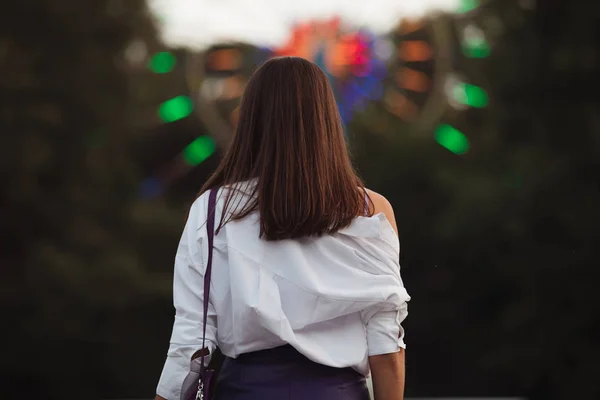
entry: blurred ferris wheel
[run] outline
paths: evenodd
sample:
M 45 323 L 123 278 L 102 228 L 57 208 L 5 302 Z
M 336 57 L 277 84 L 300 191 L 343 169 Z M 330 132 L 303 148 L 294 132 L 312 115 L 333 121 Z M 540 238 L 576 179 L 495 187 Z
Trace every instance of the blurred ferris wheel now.
M 327 74 L 335 94 L 342 119 L 346 123 L 350 122 L 356 113 L 365 109 L 370 103 L 381 102 L 388 112 L 407 125 L 425 126 L 439 118 L 445 106 L 443 87 L 444 77 L 452 70 L 452 66 L 448 32 L 450 28 L 448 19 L 410 21 L 402 22 L 393 33 L 385 36 L 377 36 L 366 31 L 344 31 L 339 18 L 296 25 L 290 40 L 281 47 L 267 48 L 238 43 L 216 44 L 203 53 L 190 54 L 186 63 L 187 78 L 191 95 L 197 105 L 196 110 L 218 142 L 224 144 L 228 142 L 235 126 L 240 98 L 251 74 L 258 65 L 269 58 L 277 56 L 299 56 L 317 63 Z
M 366 29 L 354 29 L 340 18 L 318 19 L 295 25 L 288 40 L 282 44 L 265 46 L 237 41 L 214 43 L 204 50 L 187 52 L 183 62 L 189 94 L 165 102 L 163 122 L 194 113 L 208 129 L 208 133 L 188 145 L 174 162 L 178 175 L 200 163 L 214 152 L 216 147 L 225 147 L 231 138 L 235 128 L 240 100 L 249 77 L 260 64 L 271 57 L 288 55 L 306 58 L 318 64 L 327 74 L 335 94 L 342 119 L 346 125 L 359 113 L 368 107 L 374 107 L 383 114 L 379 120 L 395 119 L 395 126 L 418 132 L 434 132 L 434 138 L 441 145 L 455 154 L 465 154 L 469 149 L 469 141 L 466 135 L 449 125 L 442 123 L 444 114 L 448 107 L 456 109 L 485 107 L 489 100 L 483 89 L 468 82 L 457 69 L 455 60 L 459 57 L 482 58 L 489 56 L 490 48 L 483 31 L 476 22 L 481 6 L 478 0 L 456 0 L 459 8 L 452 14 L 441 14 L 400 20 L 391 31 L 384 34 L 373 33 Z M 376 134 L 378 127 L 374 126 L 373 130 Z

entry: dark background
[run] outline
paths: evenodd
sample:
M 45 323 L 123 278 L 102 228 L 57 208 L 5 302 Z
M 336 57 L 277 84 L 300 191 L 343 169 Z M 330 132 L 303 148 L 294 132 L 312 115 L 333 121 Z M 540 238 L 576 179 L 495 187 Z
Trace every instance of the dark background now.
M 407 396 L 525 396 L 531 399 L 600 399 L 596 365 L 600 357 L 600 326 L 598 293 L 600 228 L 600 151 L 599 74 L 600 2 L 541 0 L 528 9 L 516 0 L 488 2 L 487 14 L 502 22 L 503 29 L 493 37 L 491 56 L 483 60 L 457 60 L 490 94 L 490 106 L 446 115 L 471 141 L 471 151 L 459 157 L 423 136 L 403 134 L 405 126 L 390 124 L 383 135 L 369 132 L 376 122 L 368 109 L 348 124 L 350 143 L 359 170 L 369 187 L 385 195 L 393 203 L 401 237 L 403 278 L 413 298 L 407 322 Z M 172 262 L 187 210 L 195 194 L 218 161 L 220 151 L 151 199 L 140 194 L 140 181 L 158 173 L 185 145 L 208 129 L 194 116 L 164 125 L 154 115 L 160 102 L 186 89 L 182 71 L 161 76 L 127 62 L 125 54 L 133 40 L 143 40 L 150 52 L 164 50 L 144 1 L 74 0 L 21 0 L 5 4 L 0 15 L 0 285 L 3 311 L 0 368 L 2 398 L 82 399 L 152 397 L 167 349 L 173 316 L 171 301 Z

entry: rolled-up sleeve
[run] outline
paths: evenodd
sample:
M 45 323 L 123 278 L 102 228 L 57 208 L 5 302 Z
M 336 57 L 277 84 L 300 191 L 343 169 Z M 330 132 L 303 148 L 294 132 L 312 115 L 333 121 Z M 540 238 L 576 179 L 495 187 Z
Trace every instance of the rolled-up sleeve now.
M 207 249 L 202 249 L 206 244 L 205 235 L 200 231 L 205 229 L 204 225 L 206 213 L 204 210 L 202 198 L 196 201 L 191 209 L 176 253 L 174 269 L 173 297 L 176 313 L 166 361 L 157 388 L 157 394 L 169 400 L 179 400 L 184 379 L 190 371 L 191 358 L 195 352 L 202 348 L 203 296 L 204 263 L 203 256 Z M 205 344 L 211 355 L 216 347 L 216 312 L 209 301 Z M 205 365 L 209 362 L 210 356 L 205 358 Z
M 391 227 L 381 236 L 383 243 L 375 241 L 371 254 L 376 261 L 372 261 L 372 265 L 378 265 L 380 273 L 382 300 L 362 311 L 361 317 L 365 327 L 368 351 L 369 356 L 394 353 L 406 348 L 404 340 L 404 330 L 401 324 L 406 318 L 408 314 L 408 303 L 411 299 L 405 288 L 400 274 L 399 255 L 400 248 L 398 239 Z
M 377 311 L 367 322 L 366 327 L 368 354 L 370 356 L 393 353 L 406 348 L 404 341 L 404 332 L 401 323 L 407 316 L 406 302 L 403 306 L 396 310 L 387 311 L 385 310 Z

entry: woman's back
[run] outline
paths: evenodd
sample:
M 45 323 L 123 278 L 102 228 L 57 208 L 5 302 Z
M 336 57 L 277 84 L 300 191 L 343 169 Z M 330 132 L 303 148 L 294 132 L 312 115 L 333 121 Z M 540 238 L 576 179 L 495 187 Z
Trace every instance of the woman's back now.
M 367 338 L 364 327 L 373 314 L 388 310 L 396 313 L 399 304 L 404 304 L 410 299 L 402 284 L 398 262 L 399 246 L 397 236 L 384 214 L 378 214 L 372 217 L 357 216 L 352 224 L 336 233 L 293 240 L 269 241 L 259 238 L 259 214 L 254 212 L 242 219 L 230 222 L 215 236 L 214 245 L 211 296 L 211 304 L 216 314 L 215 325 L 219 327 L 216 337 L 206 336 L 210 340 L 214 340 L 226 356 L 235 357 L 242 353 L 266 349 L 288 343 L 312 360 L 332 367 L 351 367 L 367 376 Z M 194 221 L 196 238 L 189 245 L 191 249 L 196 243 L 197 275 L 202 275 L 207 255 L 205 230 L 200 228 L 206 219 L 206 194 L 197 200 L 189 217 Z M 381 329 L 398 331 L 397 319 L 403 320 L 406 315 L 404 308 L 398 316 L 394 315 L 393 326 L 376 326 L 371 333 L 373 342 L 369 343 L 371 350 L 398 350 L 398 343 L 377 343 Z M 223 201 L 217 203 L 217 220 L 221 214 Z M 248 190 L 241 201 L 247 201 L 252 191 Z M 225 189 L 220 191 L 221 200 L 225 195 Z

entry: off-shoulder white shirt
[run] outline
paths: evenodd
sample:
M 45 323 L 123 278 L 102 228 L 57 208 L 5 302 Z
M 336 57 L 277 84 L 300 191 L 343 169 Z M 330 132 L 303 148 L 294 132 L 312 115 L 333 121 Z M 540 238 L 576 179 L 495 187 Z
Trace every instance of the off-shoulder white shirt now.
M 295 240 L 267 241 L 259 238 L 258 213 L 254 213 L 241 220 L 228 222 L 214 238 L 213 265 L 206 337 L 211 353 L 217 345 L 225 355 L 234 358 L 240 354 L 289 344 L 314 362 L 334 367 L 351 367 L 365 375 L 369 375 L 368 356 L 396 352 L 405 347 L 403 330 L 400 324 L 407 316 L 407 303 L 410 299 L 401 279 L 399 261 L 399 241 L 391 225 L 382 213 L 369 217 L 357 217 L 350 226 L 334 234 Z M 202 347 L 203 281 L 208 252 L 205 222 L 207 215 L 208 192 L 196 199 L 192 206 L 175 257 L 173 293 L 176 314 L 166 361 L 156 393 L 169 400 L 179 399 L 182 383 L 190 368 L 191 355 Z M 247 199 L 251 194 L 252 180 L 235 189 L 221 189 L 218 194 L 216 221 L 220 220 L 225 190 L 237 190 Z

